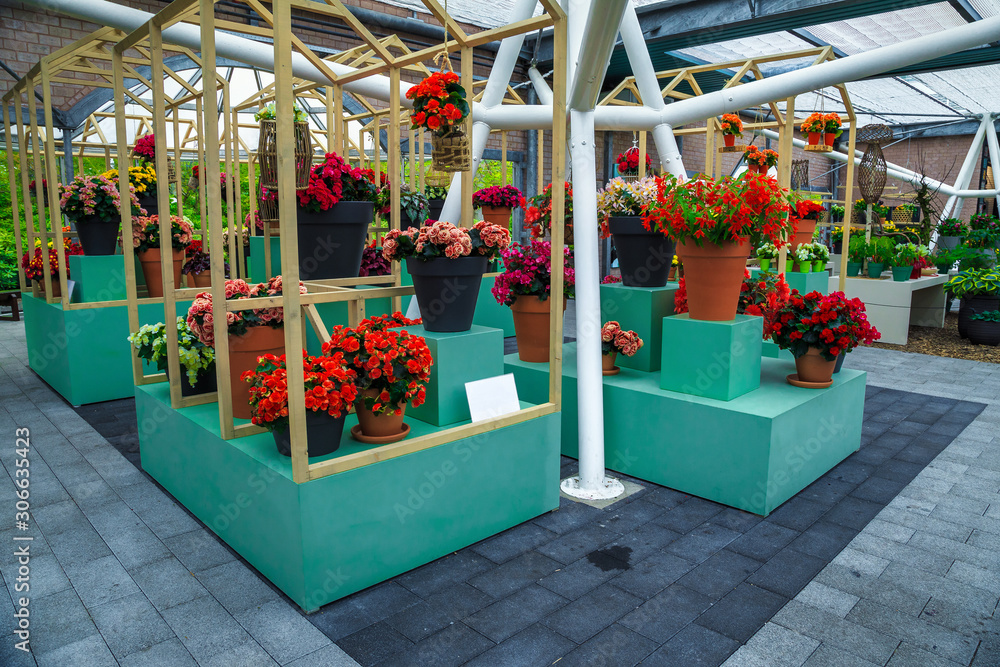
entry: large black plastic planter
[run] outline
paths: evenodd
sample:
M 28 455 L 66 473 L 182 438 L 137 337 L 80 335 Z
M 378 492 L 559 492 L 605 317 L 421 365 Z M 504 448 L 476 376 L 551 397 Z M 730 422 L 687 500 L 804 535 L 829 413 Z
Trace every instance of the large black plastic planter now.
M 617 253 L 623 284 L 632 287 L 664 287 L 667 282 L 675 250 L 675 242 L 659 232 L 649 232 L 643 227 L 641 216 L 613 217 L 608 220 Z
M 217 380 L 214 362 L 206 369 L 202 369 L 195 384 L 192 386 L 189 382 L 186 369 L 181 368 L 181 393 L 182 397 L 188 397 L 210 393 L 217 391 Z M 164 371 L 169 381 L 170 376 L 169 367 L 165 367 Z
M 958 331 L 961 338 L 969 338 L 969 328 L 974 321 L 970 319 L 972 315 L 979 313 L 1000 309 L 1000 296 L 982 295 L 978 295 L 970 297 L 965 297 L 960 302 L 958 322 Z
M 374 219 L 374 202 L 341 201 L 326 211 L 313 213 L 301 207 L 297 208 L 299 273 L 301 280 L 310 280 L 355 277 L 359 274 L 364 246 L 369 227 Z
M 337 418 L 331 417 L 328 413 L 306 410 L 306 423 L 308 443 L 308 456 L 312 457 L 328 455 L 336 451 L 340 446 L 346 419 L 346 413 Z M 285 456 L 291 456 L 290 437 L 290 429 L 286 427 L 283 431 L 273 430 L 272 434 L 279 453 Z
M 428 208 L 428 218 L 435 221 L 440 220 L 443 209 L 445 203 L 445 199 L 437 198 L 428 199 L 429 210 Z
M 148 217 L 158 215 L 158 198 L 155 196 L 149 196 L 138 199 L 140 208 L 144 209 Z
M 114 255 L 116 251 L 120 223 L 118 219 L 103 219 L 96 216 L 87 216 L 76 220 L 76 226 L 79 241 L 85 254 L 89 256 Z
M 1000 345 L 1000 322 L 982 320 L 970 319 L 968 325 L 968 338 L 970 342 L 976 345 L 981 345 L 996 346 Z
M 402 210 L 400 214 L 400 229 L 403 230 L 410 228 L 419 228 L 422 224 L 423 221 L 419 220 L 416 221 L 410 218 L 410 217 L 405 210 Z
M 488 260 L 480 255 L 451 259 L 441 257 L 425 261 L 407 257 L 407 270 L 412 279 L 415 294 L 425 330 L 435 332 L 459 332 L 471 329 L 482 277 L 488 267 Z

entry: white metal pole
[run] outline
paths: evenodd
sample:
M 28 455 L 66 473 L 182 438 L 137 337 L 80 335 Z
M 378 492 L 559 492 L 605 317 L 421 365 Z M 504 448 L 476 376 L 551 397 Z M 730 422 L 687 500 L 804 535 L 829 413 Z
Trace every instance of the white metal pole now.
M 957 191 L 968 189 L 976 163 L 979 157 L 986 134 L 986 126 L 992 122 L 988 117 L 984 117 L 971 144 L 968 152 L 957 177 L 953 189 L 955 193 L 950 196 L 941 214 L 940 221 L 951 217 L 958 203 L 958 196 Z M 958 205 L 959 211 L 962 206 Z
M 997 171 L 1000 166 L 1000 145 L 998 145 L 998 139 L 993 115 L 989 114 L 989 121 L 986 130 L 986 136 L 988 144 L 990 157 L 990 162 L 993 169 L 994 189 L 997 185 Z M 1000 193 L 992 195 L 1000 207 Z

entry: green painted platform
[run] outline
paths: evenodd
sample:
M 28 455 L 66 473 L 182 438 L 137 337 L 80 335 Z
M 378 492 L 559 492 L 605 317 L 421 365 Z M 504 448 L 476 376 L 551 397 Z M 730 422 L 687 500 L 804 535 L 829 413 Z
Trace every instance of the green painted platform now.
M 767 340 L 762 340 L 762 355 L 766 357 L 794 362 L 794 358 L 790 350 L 783 350 L 776 345 L 773 341 Z
M 859 448 L 865 395 L 866 373 L 845 369 L 835 376 L 833 387 L 823 390 L 798 389 L 786 383 L 785 376 L 795 371 L 793 362 L 763 357 L 759 388 L 727 402 L 663 390 L 659 386 L 659 373 L 646 373 L 623 367 L 619 375 L 604 377 L 604 403 L 606 466 L 613 470 L 760 515 L 768 514 Z M 578 423 L 576 375 L 576 343 L 564 344 L 564 370 L 562 414 L 562 454 L 578 457 Z M 505 356 L 506 371 L 514 373 L 521 400 L 538 401 L 548 392 L 548 365 L 522 362 L 514 354 Z
M 633 357 L 618 356 L 616 363 L 619 366 L 648 372 L 657 371 L 661 368 L 663 318 L 674 314 L 674 296 L 678 288 L 678 283 L 669 283 L 663 288 L 649 288 L 629 287 L 619 283 L 600 286 L 602 323 L 613 320 L 618 321 L 623 328 L 636 331 L 645 344 Z
M 72 297 L 72 303 L 124 300 L 127 298 L 123 255 L 93 256 L 81 256 L 68 257 L 71 278 L 76 283 Z M 143 275 L 137 263 L 137 276 Z
M 788 271 L 785 273 L 786 281 L 790 288 L 804 294 L 814 291 L 818 291 L 824 294 L 829 292 L 829 284 L 830 273 L 825 270 L 820 272 L 801 273 L 801 272 Z M 751 273 L 755 276 L 760 272 L 760 268 L 752 268 Z M 775 269 L 772 267 L 769 272 L 774 273 Z
M 662 321 L 662 369 L 667 369 L 660 374 L 660 387 L 667 390 L 721 400 L 729 401 L 759 387 L 763 321 L 761 317 L 738 315 L 732 321 L 714 321 L 692 320 L 688 313 L 666 317 Z
M 446 426 L 471 419 L 465 386 L 466 382 L 504 375 L 504 349 L 503 334 L 501 330 L 474 325 L 470 331 L 452 333 L 426 332 L 422 326 L 406 327 L 407 332 L 425 338 L 434 362 L 430 381 L 427 387 L 425 403 L 418 407 L 408 409 L 408 414 L 436 426 Z
M 291 459 L 278 454 L 270 433 L 225 441 L 220 438 L 217 404 L 171 410 L 166 384 L 136 387 L 136 404 L 143 469 L 306 612 L 429 562 L 556 508 L 559 501 L 559 418 L 556 414 L 297 485 L 291 479 Z M 338 451 L 326 458 L 349 455 L 369 448 L 345 436 Z M 407 416 L 414 436 L 442 430 Z M 357 423 L 351 414 L 344 430 Z

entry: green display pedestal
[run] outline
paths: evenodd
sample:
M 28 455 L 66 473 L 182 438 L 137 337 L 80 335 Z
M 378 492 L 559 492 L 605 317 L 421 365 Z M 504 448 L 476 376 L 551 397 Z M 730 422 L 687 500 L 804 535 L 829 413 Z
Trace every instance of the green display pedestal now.
M 786 281 L 791 289 L 797 290 L 800 294 L 806 294 L 813 291 L 818 291 L 824 294 L 828 294 L 830 273 L 825 270 L 820 272 L 803 273 L 799 272 L 787 271 L 785 274 Z M 753 268 L 751 272 L 753 276 L 759 275 L 760 268 Z M 774 273 L 774 266 L 770 272 Z
M 473 321 L 476 325 L 503 330 L 503 338 L 515 336 L 512 313 L 509 307 L 498 303 L 492 294 L 492 290 L 495 284 L 496 277 L 484 276 L 481 285 Z
M 617 356 L 617 366 L 649 372 L 660 370 L 662 342 L 663 318 L 674 314 L 674 296 L 678 288 L 677 283 L 669 283 L 663 288 L 649 288 L 629 287 L 617 282 L 617 284 L 600 285 L 602 323 L 613 320 L 618 321 L 623 329 L 636 331 L 645 344 L 633 357 Z
M 248 270 L 249 282 L 254 283 L 266 282 L 267 278 L 265 267 L 265 240 L 263 236 L 250 236 L 250 254 L 248 260 Z M 270 244 L 272 275 L 281 275 L 281 251 L 280 236 L 271 236 Z
M 794 361 L 794 358 L 790 350 L 784 350 L 780 348 L 772 341 L 768 340 L 764 340 L 762 343 L 762 357 L 786 360 L 790 361 Z
M 728 402 L 662 390 L 658 375 L 625 368 L 617 375 L 604 377 L 605 465 L 612 470 L 765 516 L 859 448 L 865 395 L 866 373 L 845 368 L 834 376 L 834 384 L 826 390 L 799 389 L 786 383 L 786 376 L 796 371 L 791 361 L 765 358 L 761 362 L 760 387 Z M 564 344 L 562 419 L 562 454 L 578 457 L 578 399 L 576 375 L 576 343 Z M 505 356 L 507 372 L 513 372 L 521 400 L 539 401 L 548 395 L 548 366 L 524 363 L 514 354 Z
M 126 306 L 63 311 L 62 304 L 48 304 L 28 293 L 23 293 L 23 306 L 29 366 L 58 393 L 74 406 L 131 397 L 134 393 L 131 359 L 132 349 L 126 337 L 130 334 Z M 163 322 L 163 309 L 160 305 L 147 304 L 139 306 L 140 325 Z M 190 302 L 177 303 L 177 315 L 186 314 Z
M 712 321 L 692 320 L 687 313 L 663 318 L 662 369 L 659 382 L 662 389 L 720 400 L 728 401 L 756 389 L 760 382 L 760 376 L 763 321 L 761 317 L 738 315 L 731 321 Z
M 220 438 L 217 404 L 172 410 L 165 383 L 136 387 L 137 423 L 156 425 L 139 431 L 142 468 L 252 565 L 307 612 L 453 552 L 558 507 L 559 499 L 559 415 L 555 414 L 296 485 L 292 480 L 291 459 L 278 454 L 271 434 L 262 434 L 226 441 Z M 349 415 L 340 449 L 327 458 L 345 456 L 370 449 L 345 434 L 357 421 Z M 442 430 L 407 416 L 412 438 Z
M 453 333 L 427 332 L 422 326 L 406 327 L 408 332 L 425 338 L 434 362 L 424 404 L 418 407 L 407 408 L 407 414 L 436 426 L 446 426 L 471 419 L 464 383 L 504 374 L 503 334 L 501 330 L 473 325 L 470 331 Z
M 126 287 L 124 257 L 120 255 L 94 256 L 80 256 L 68 257 L 71 278 L 75 283 L 72 299 L 72 303 L 77 303 L 122 300 L 126 299 Z M 137 272 L 141 276 L 141 269 Z

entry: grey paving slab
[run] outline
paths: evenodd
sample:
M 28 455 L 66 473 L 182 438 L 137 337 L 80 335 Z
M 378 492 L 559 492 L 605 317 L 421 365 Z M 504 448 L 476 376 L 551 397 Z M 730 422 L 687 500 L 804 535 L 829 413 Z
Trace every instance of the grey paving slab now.
M 90 608 L 89 613 L 109 648 L 116 659 L 120 661 L 134 654 L 147 651 L 156 645 L 175 637 L 174 633 L 148 600 L 140 591 L 131 595 Z
M 276 599 L 259 606 L 251 607 L 235 614 L 236 619 L 253 639 L 277 662 L 283 665 L 329 645 L 331 641 L 319 630 L 311 624 L 302 622 L 302 616 L 284 600 Z

